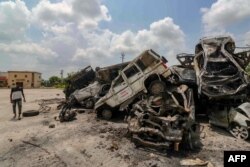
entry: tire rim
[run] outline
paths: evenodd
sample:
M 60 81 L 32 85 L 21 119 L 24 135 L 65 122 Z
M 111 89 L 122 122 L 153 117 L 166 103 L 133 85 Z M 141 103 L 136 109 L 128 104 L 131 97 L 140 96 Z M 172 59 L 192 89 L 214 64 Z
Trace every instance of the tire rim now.
M 102 111 L 102 117 L 107 120 L 110 120 L 112 116 L 112 112 L 109 110 L 106 109 Z
M 158 94 L 164 91 L 164 86 L 160 83 L 156 83 L 152 85 L 151 90 L 153 94 Z
M 93 108 L 93 104 L 94 105 L 92 100 L 88 100 L 90 101 L 87 101 L 86 106 L 88 108 Z
M 230 130 L 230 133 L 235 137 L 239 139 L 241 139 L 245 140 L 249 137 L 249 133 L 247 128 L 237 125 L 233 126 Z

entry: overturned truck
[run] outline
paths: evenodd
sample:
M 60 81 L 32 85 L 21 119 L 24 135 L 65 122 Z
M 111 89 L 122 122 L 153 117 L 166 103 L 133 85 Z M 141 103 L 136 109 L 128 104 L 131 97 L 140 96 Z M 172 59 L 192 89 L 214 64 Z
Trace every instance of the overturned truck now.
M 126 66 L 114 80 L 112 83 L 110 88 L 107 94 L 97 101 L 95 105 L 95 109 L 98 117 L 101 117 L 105 119 L 111 119 L 113 115 L 119 111 L 123 111 L 129 108 L 129 105 L 134 103 L 143 94 L 148 92 L 152 94 L 157 94 L 164 91 L 166 86 L 164 81 L 170 74 L 170 69 L 166 66 L 167 60 L 152 50 L 147 50 L 143 52 Z
M 60 121 L 68 121 L 73 119 L 76 115 L 75 113 L 71 111 L 72 107 L 77 107 L 89 109 L 93 109 L 96 101 L 101 97 L 105 95 L 109 89 L 110 88 L 110 84 L 115 77 L 119 74 L 119 71 L 123 69 L 130 62 L 124 62 L 126 63 L 122 63 L 114 65 L 101 68 L 97 67 L 95 73 L 89 65 L 88 67 L 87 67 L 83 70 L 79 72 L 73 77 L 71 77 L 69 81 L 70 81 L 71 85 L 79 85 L 76 87 L 77 86 L 71 87 L 66 88 L 72 91 L 74 87 L 76 90 L 75 90 L 69 95 L 65 104 L 62 108 L 62 109 L 59 115 Z M 82 87 L 81 89 L 77 89 L 77 88 Z

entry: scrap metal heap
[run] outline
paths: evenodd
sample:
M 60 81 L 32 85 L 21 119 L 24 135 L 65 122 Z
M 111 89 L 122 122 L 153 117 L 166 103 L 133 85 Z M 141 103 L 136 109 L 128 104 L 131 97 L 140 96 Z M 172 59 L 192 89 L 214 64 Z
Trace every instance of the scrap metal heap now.
M 92 82 L 93 82 L 96 76 L 95 72 L 92 68 L 91 66 L 88 66 L 86 67 L 80 71 L 74 74 L 66 79 L 66 83 L 67 83 L 65 88 L 63 92 L 65 93 L 65 96 L 67 100 L 69 97 L 75 90 L 84 88 Z
M 179 85 L 180 84 L 185 84 L 192 88 L 196 87 L 196 76 L 193 65 L 194 55 L 192 54 L 181 53 L 176 56 L 177 59 L 180 63 L 180 65 L 174 65 L 170 67 L 171 73 L 172 73 L 171 78 L 171 83 Z
M 194 114 L 195 110 L 193 98 L 193 91 L 185 85 L 177 86 L 172 86 L 164 93 L 158 96 L 151 96 L 138 102 L 134 104 L 132 109 L 130 115 L 127 120 L 128 122 L 128 130 L 131 135 L 132 141 L 134 141 L 137 146 L 143 146 L 150 147 L 156 149 L 166 149 L 174 146 L 175 151 L 179 151 L 179 143 L 187 143 L 190 149 L 193 149 L 198 142 L 197 133 L 197 125 L 195 122 Z
M 129 62 L 124 62 L 126 63 L 115 64 L 115 65 L 99 68 L 98 66 L 94 71 L 91 66 L 88 66 L 79 72 L 72 76 L 67 80 L 68 84 L 64 91 L 64 92 L 66 96 L 67 100 L 63 105 L 61 110 L 59 114 L 59 120 L 62 122 L 74 120 L 76 116 L 76 112 L 71 108 L 78 107 L 89 109 L 93 109 L 96 101 L 101 97 L 105 95 L 109 89 L 110 88 L 110 84 L 114 78 L 118 75 L 120 70 L 121 70 L 126 66 L 127 66 Z
M 142 55 L 129 63 L 116 65 L 97 70 L 95 83 L 90 84 L 86 87 L 76 91 L 71 96 L 73 100 L 64 106 L 59 116 L 61 121 L 70 120 L 75 117 L 75 113 L 71 109 L 74 103 L 72 101 L 76 102 L 88 108 L 100 109 L 106 118 L 112 118 L 112 112 L 116 112 L 122 108 L 127 109 L 129 112 L 127 119 L 128 125 L 128 131 L 131 136 L 132 141 L 138 146 L 144 146 L 159 149 L 166 149 L 173 146 L 175 150 L 179 150 L 179 144 L 183 143 L 191 149 L 200 145 L 199 136 L 200 130 L 195 120 L 195 113 L 206 112 L 208 108 L 214 109 L 215 113 L 209 117 L 215 125 L 221 125 L 223 120 L 228 120 L 227 114 L 230 109 L 238 106 L 247 100 L 247 96 L 249 96 L 250 80 L 245 70 L 250 61 L 250 51 L 235 52 L 235 43 L 231 37 L 225 36 L 226 37 L 204 38 L 196 45 L 195 54 L 186 54 L 182 53 L 177 55 L 180 65 L 175 65 L 169 68 L 166 65 L 166 59 L 160 56 L 151 50 L 145 51 Z M 224 123 L 223 127 L 232 127 L 231 122 L 235 122 L 239 118 L 234 118 L 233 121 Z M 222 120 L 218 119 L 222 113 L 220 110 L 226 110 Z M 103 84 L 110 84 L 105 91 L 101 88 Z M 247 117 L 247 129 L 249 129 L 249 121 Z M 244 124 L 239 125 L 246 128 Z M 91 99 L 92 104 L 88 105 Z M 165 74 L 163 78 L 162 74 Z
M 249 84 L 249 77 L 246 72 L 245 69 L 248 64 L 250 60 L 250 51 L 246 51 L 235 53 L 235 43 L 231 37 L 226 36 L 224 37 L 208 38 L 204 38 L 197 44 L 195 49 L 194 68 L 196 72 L 198 90 L 199 94 L 203 94 L 211 98 L 218 98 L 245 93 L 246 89 Z

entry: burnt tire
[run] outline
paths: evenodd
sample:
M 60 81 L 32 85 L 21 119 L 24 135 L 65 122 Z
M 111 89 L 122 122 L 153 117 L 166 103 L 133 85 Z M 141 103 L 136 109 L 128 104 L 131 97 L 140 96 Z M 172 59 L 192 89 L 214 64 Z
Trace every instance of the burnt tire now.
M 150 84 L 149 89 L 150 94 L 154 95 L 158 95 L 164 92 L 165 92 L 166 86 L 166 85 L 163 81 L 157 80 L 154 81 Z
M 35 110 L 27 110 L 29 111 L 25 111 L 22 113 L 23 117 L 30 117 L 34 116 L 39 115 L 39 111 Z
M 101 114 L 102 118 L 106 120 L 110 120 L 112 118 L 113 114 L 113 112 L 109 109 L 103 109 L 101 112 Z
M 86 102 L 86 108 L 89 109 L 93 109 L 95 104 L 94 99 L 88 99 Z

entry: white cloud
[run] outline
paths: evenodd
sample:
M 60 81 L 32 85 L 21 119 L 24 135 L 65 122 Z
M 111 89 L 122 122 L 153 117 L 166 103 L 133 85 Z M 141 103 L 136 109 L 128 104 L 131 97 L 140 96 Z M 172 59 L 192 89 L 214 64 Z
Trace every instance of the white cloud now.
M 137 55 L 144 50 L 148 49 L 152 49 L 167 57 L 171 63 L 176 63 L 176 59 L 175 57 L 177 53 L 182 52 L 186 50 L 185 41 L 185 35 L 178 25 L 173 22 L 172 18 L 167 17 L 163 19 L 155 22 L 150 25 L 149 29 L 144 29 L 137 32 L 126 31 L 120 34 L 115 34 L 108 30 L 103 30 L 99 32 L 91 33 L 82 33 L 87 42 L 87 47 L 78 49 L 75 53 L 73 57 L 73 61 L 78 61 L 82 59 L 86 61 L 94 62 L 94 60 L 99 60 L 93 64 L 101 65 L 102 62 L 100 58 L 110 58 L 119 56 L 123 52 L 127 55 L 133 58 Z
M 97 66 L 105 66 L 121 62 L 120 56 L 123 51 L 126 56 L 125 60 L 128 61 L 135 57 L 141 52 L 146 49 L 152 49 L 167 57 L 172 63 L 176 63 L 175 55 L 180 52 L 185 51 L 185 35 L 179 26 L 174 23 L 173 19 L 168 17 L 154 22 L 147 28 L 135 32 L 128 30 L 121 33 L 115 33 L 107 29 L 102 29 L 98 26 L 100 21 L 109 21 L 111 18 L 107 7 L 102 4 L 100 0 L 63 0 L 53 3 L 48 0 L 42 0 L 29 11 L 23 1 L 18 0 L 15 2 L 9 1 L 0 3 L 0 28 L 6 26 L 10 38 L 12 39 L 7 42 L 0 43 L 0 51 L 3 55 L 12 58 L 10 68 L 24 68 L 22 64 L 26 64 L 25 69 L 37 70 L 46 73 L 45 77 L 56 74 L 63 68 L 67 74 L 68 70 L 76 70 L 90 64 L 94 67 Z M 35 27 L 42 35 L 35 43 L 32 36 L 27 37 L 27 31 Z M 17 36 L 13 35 L 12 27 L 13 25 L 13 31 L 17 32 Z M 6 14 L 11 12 L 11 16 Z M 0 36 L 2 36 L 1 31 L 0 29 Z
M 165 56 L 169 59 L 171 63 L 176 63 L 176 59 L 175 57 L 177 53 L 182 52 L 186 50 L 185 41 L 185 33 L 181 30 L 179 26 L 174 23 L 172 18 L 167 17 L 163 19 L 152 23 L 149 29 L 145 29 L 141 30 L 136 33 L 129 31 L 124 32 L 120 35 L 115 36 L 111 43 L 111 52 L 117 53 L 126 52 L 130 54 L 137 54 L 142 51 L 150 48 L 156 51 Z
M 80 29 L 96 27 L 100 21 L 104 20 L 107 21 L 111 20 L 111 17 L 108 12 L 109 12 L 106 6 L 102 5 L 99 0 L 63 0 L 59 2 L 53 3 L 47 0 L 41 0 L 32 10 L 32 19 L 34 23 L 39 25 L 47 31 L 51 31 L 55 33 L 58 31 L 54 31 L 51 27 L 60 27 L 65 25 L 66 24 L 76 24 L 76 27 L 80 28 Z
M 202 19 L 205 29 L 206 32 L 218 31 L 220 33 L 224 33 L 226 27 L 241 21 L 245 19 L 250 17 L 250 1 L 248 0 L 219 0 L 212 4 L 213 5 L 209 8 L 202 8 L 201 11 L 203 14 Z
M 25 39 L 25 33 L 27 29 L 29 24 L 28 20 L 30 13 L 30 12 L 27 8 L 24 2 L 19 0 L 16 0 L 16 2 L 8 1 L 4 2 L 0 2 L 0 41 L 7 42 L 9 42 L 15 40 L 21 40 Z
M 84 19 L 88 18 L 92 20 L 92 19 L 103 20 L 110 20 L 111 18 L 112 17 L 108 14 L 108 10 L 106 6 L 102 5 L 101 4 L 99 0 L 83 0 L 85 1 L 79 0 L 73 0 L 72 5 L 74 11 L 76 16 L 81 17 L 79 18 L 84 18 Z
M 20 43 L 16 42 L 18 43 L 12 43 L 8 44 L 0 43 L 0 52 L 3 54 L 14 55 L 18 55 L 20 60 L 22 57 L 23 56 L 36 56 L 39 58 L 44 59 L 48 59 L 52 58 L 57 57 L 57 54 L 49 49 L 47 48 L 41 47 L 40 45 L 33 43 Z

